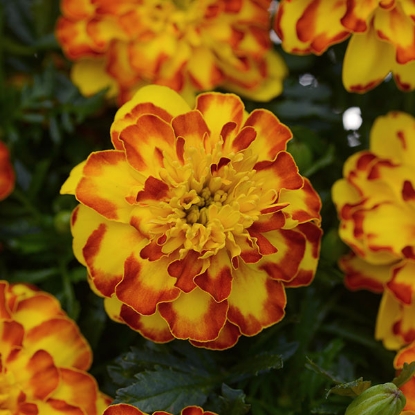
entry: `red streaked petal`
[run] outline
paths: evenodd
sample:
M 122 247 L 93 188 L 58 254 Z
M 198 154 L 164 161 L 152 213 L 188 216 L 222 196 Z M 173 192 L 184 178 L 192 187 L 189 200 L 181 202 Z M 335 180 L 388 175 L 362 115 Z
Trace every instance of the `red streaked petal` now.
M 126 305 L 122 305 L 120 315 L 122 321 L 145 337 L 157 343 L 167 343 L 175 338 L 172 334 L 166 321 L 163 319 L 158 311 L 155 314 L 147 316 L 142 316 Z
M 159 177 L 159 169 L 163 167 L 164 153 L 171 156 L 174 156 L 175 135 L 171 125 L 162 119 L 155 115 L 149 114 L 144 114 L 137 120 L 135 124 L 128 126 L 121 131 L 119 138 L 124 144 L 126 156 L 128 163 L 138 171 L 143 173 L 147 176 Z
M 9 284 L 5 281 L 0 281 L 0 319 L 7 319 L 11 318 L 11 311 L 7 303 L 7 297 L 6 297 Z
M 275 115 L 269 111 L 262 109 L 256 109 L 249 115 L 244 124 L 244 127 L 251 126 L 253 127 L 257 134 L 255 140 L 251 143 L 249 148 L 257 155 L 259 160 L 274 160 L 280 151 L 285 151 L 287 143 L 292 137 L 292 134 L 288 127 L 281 123 Z
M 13 349 L 17 348 L 21 348 L 24 336 L 24 329 L 22 325 L 15 321 L 4 321 L 0 320 L 0 372 L 1 370 L 1 364 L 2 360 L 6 360 Z
M 228 317 L 229 321 L 238 326 L 242 334 L 248 336 L 252 336 L 281 320 L 285 314 L 286 297 L 283 285 L 278 281 L 270 279 L 266 273 L 259 269 L 257 265 L 248 265 L 241 263 L 239 268 L 235 273 L 231 294 L 228 299 L 229 305 Z
M 190 341 L 190 343 L 197 347 L 202 347 L 213 350 L 222 350 L 227 349 L 234 346 L 237 342 L 241 334 L 239 328 L 228 320 L 225 324 L 220 333 L 218 338 L 212 341 L 204 342 Z
M 59 386 L 53 394 L 51 398 L 63 401 L 72 406 L 80 408 L 85 414 L 92 415 L 98 415 L 97 410 L 98 389 L 97 384 L 94 378 L 86 372 L 70 368 L 60 368 L 60 382 Z
M 24 386 L 24 391 L 29 401 L 35 399 L 44 400 L 59 386 L 59 373 L 57 368 L 54 363 L 54 360 L 50 354 L 43 350 L 38 350 L 32 355 L 28 354 L 24 349 L 16 349 L 9 357 L 6 364 L 8 369 L 13 373 L 16 383 Z
M 169 302 L 175 300 L 180 294 L 180 290 L 175 285 L 176 279 L 170 276 L 167 270 L 170 260 L 166 258 L 162 258 L 157 261 L 152 261 L 144 260 L 132 253 L 125 261 L 124 270 L 124 276 L 121 282 L 117 286 L 115 291 L 119 300 L 128 305 L 141 315 L 151 315 L 156 312 L 157 304 L 164 302 Z
M 137 408 L 131 405 L 122 403 L 120 404 L 114 404 L 107 407 L 104 412 L 103 415 L 148 415 Z
M 138 191 L 141 190 L 144 183 L 143 177 L 133 170 L 127 162 L 123 152 L 114 150 L 109 150 L 92 153 L 88 158 L 83 170 L 83 176 L 76 189 L 76 198 L 83 204 L 91 208 L 108 219 L 120 221 L 128 223 L 131 215 L 132 205 L 126 201 L 132 196 L 134 200 Z
M 231 292 L 232 286 L 232 276 L 231 265 L 227 251 L 222 248 L 216 255 L 209 258 L 210 262 L 209 266 L 203 274 L 198 275 L 195 279 L 196 285 L 211 295 L 218 303 L 228 298 Z
M 204 118 L 200 112 L 196 110 L 194 110 L 187 113 L 179 115 L 172 120 L 172 125 L 176 137 L 180 137 L 184 138 L 184 148 L 185 150 L 193 147 L 197 149 L 205 146 L 205 138 L 210 135 L 210 131 L 208 126 Z
M 302 233 L 295 229 L 293 230 L 283 230 L 268 232 L 264 234 L 264 235 L 277 250 L 277 252 L 263 257 L 263 259 L 257 264 L 259 268 L 264 271 L 273 279 L 286 282 L 291 281 L 297 274 L 300 265 L 304 258 L 306 250 L 306 238 Z
M 227 302 L 217 303 L 211 296 L 200 289 L 197 288 L 189 293 L 182 293 L 178 299 L 171 303 L 163 303 L 159 305 L 159 311 L 162 317 L 167 321 L 171 331 L 174 336 L 179 339 L 188 339 L 201 342 L 215 340 L 218 336 L 226 321 L 226 315 L 228 307 Z
M 223 126 L 231 121 L 236 123 L 238 132 L 244 118 L 244 107 L 243 103 L 239 97 L 233 94 L 223 94 L 211 92 L 198 95 L 196 103 L 196 109 L 200 111 L 211 133 L 211 143 L 212 147 L 219 139 Z
M 36 326 L 26 332 L 25 343 L 25 348 L 32 351 L 39 350 L 46 350 L 54 359 L 57 366 L 73 367 L 83 370 L 88 370 L 92 361 L 92 353 L 88 344 L 73 321 L 65 316 L 61 317 L 51 318 Z
M 415 262 L 410 260 L 406 260 L 399 265 L 394 267 L 391 271 L 391 280 L 386 283 L 387 286 L 397 299 L 403 303 L 409 305 L 413 302 L 414 298 L 415 285 L 414 284 Z

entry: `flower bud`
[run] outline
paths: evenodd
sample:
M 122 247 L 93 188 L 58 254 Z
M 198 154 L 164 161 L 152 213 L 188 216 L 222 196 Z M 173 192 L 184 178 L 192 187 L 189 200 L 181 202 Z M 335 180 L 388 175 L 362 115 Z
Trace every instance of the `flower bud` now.
M 400 389 L 393 383 L 387 383 L 373 386 L 367 389 L 357 397 L 354 400 L 347 408 L 345 415 L 399 415 L 404 407 L 406 402 L 406 398 Z

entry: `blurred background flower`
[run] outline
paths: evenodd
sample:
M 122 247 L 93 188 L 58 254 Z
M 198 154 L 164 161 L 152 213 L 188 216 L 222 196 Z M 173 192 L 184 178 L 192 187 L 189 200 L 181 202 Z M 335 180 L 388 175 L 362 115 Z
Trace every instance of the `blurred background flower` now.
M 80 204 L 73 213 L 72 228 L 75 255 L 88 269 L 91 284 L 97 293 L 106 297 L 107 311 L 116 319 L 124 322 L 153 341 L 166 342 L 174 338 L 189 339 L 194 345 L 222 349 L 233 346 L 241 335 L 251 336 L 283 319 L 286 302 L 285 287 L 308 285 L 313 279 L 319 254 L 320 238 L 320 199 L 308 180 L 300 175 L 292 156 L 286 152 L 286 145 L 293 135 L 270 111 L 256 110 L 248 115 L 240 98 L 232 94 L 206 93 L 198 96 L 195 110 L 191 109 L 179 95 L 167 87 L 149 86 L 142 89 L 118 111 L 111 129 L 112 142 L 116 149 L 92 153 L 87 160 L 76 167 L 62 189 L 62 193 L 74 194 Z
M 92 356 L 90 348 L 76 325 L 62 310 L 58 301 L 52 296 L 25 284 L 10 284 L 5 281 L 0 281 L 0 406 L 2 412 L 13 414 L 44 413 L 82 415 L 100 415 L 105 407 L 110 403 L 110 399 L 99 391 L 95 379 L 85 371 L 91 366 Z
M 355 153 L 346 161 L 343 171 L 344 178 L 335 183 L 332 190 L 333 199 L 338 211 L 340 222 L 339 236 L 352 248 L 353 253 L 341 258 L 340 267 L 345 272 L 346 284 L 350 289 L 368 289 L 378 293 L 383 292 L 383 297 L 380 305 L 376 329 L 376 338 L 381 339 L 387 348 L 396 349 L 415 340 L 414 312 L 415 308 L 414 295 L 415 251 L 414 238 L 415 190 L 414 170 L 415 166 L 415 120 L 411 115 L 401 112 L 390 112 L 386 116 L 378 117 L 372 128 L 370 138 L 370 149 Z
M 348 91 L 364 93 L 380 84 L 391 71 L 399 88 L 404 91 L 415 89 L 415 81 L 413 75 L 415 71 L 415 8 L 413 3 L 405 0 L 377 1 L 352 1 L 342 0 L 338 1 L 326 0 L 317 1 L 309 0 L 281 0 L 273 27 L 282 40 L 282 46 L 288 53 L 304 54 L 313 53 L 320 55 L 332 45 L 343 41 L 351 35 L 343 64 L 343 84 Z
M 127 404 L 120 403 L 118 404 L 112 405 L 105 409 L 103 415 L 147 415 L 147 414 L 134 406 Z M 214 412 L 204 411 L 201 407 L 197 406 L 189 406 L 185 408 L 179 413 L 182 415 L 216 415 Z M 155 411 L 152 415 L 172 415 L 171 413 L 163 411 Z
M 15 175 L 13 167 L 10 160 L 10 156 L 9 151 L 6 145 L 0 140 L 0 200 L 4 199 L 13 191 L 15 182 Z
M 84 94 L 89 95 L 109 86 L 108 96 L 116 97 L 121 104 L 129 99 L 137 89 L 147 84 L 158 84 L 168 86 L 179 92 L 191 102 L 194 98 L 195 92 L 214 89 L 220 87 L 260 101 L 269 100 L 282 92 L 282 79 L 288 74 L 285 63 L 273 49 L 269 34 L 270 26 L 269 0 L 234 0 L 225 2 L 216 0 L 133 0 L 123 0 L 115 2 L 84 0 L 61 0 L 62 17 L 57 22 L 56 35 L 67 57 L 74 62 L 72 70 L 72 79 Z

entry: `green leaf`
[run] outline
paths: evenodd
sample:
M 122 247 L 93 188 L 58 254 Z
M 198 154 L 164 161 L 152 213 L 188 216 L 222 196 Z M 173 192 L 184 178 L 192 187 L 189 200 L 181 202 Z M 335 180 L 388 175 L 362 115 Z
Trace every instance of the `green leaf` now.
M 326 397 L 327 397 L 331 394 L 336 394 L 336 395 L 353 397 L 353 398 L 359 395 L 371 386 L 371 381 L 364 381 L 362 377 L 353 381 L 345 383 L 339 384 L 328 390 Z
M 406 361 L 404 364 L 402 370 L 399 376 L 395 377 L 392 381 L 396 386 L 400 387 L 407 382 L 414 376 L 415 372 L 415 361 L 408 364 Z
M 156 370 L 143 372 L 136 375 L 136 382 L 129 386 L 118 390 L 114 403 L 127 403 L 135 406 L 145 412 L 153 412 L 157 410 L 167 411 L 177 415 L 184 407 L 191 405 L 197 405 L 202 406 L 206 401 L 207 397 L 212 390 L 215 383 L 208 377 L 203 376 L 200 372 L 187 367 L 183 367 L 184 371 L 182 372 L 175 370 L 157 367 Z
M 245 395 L 243 391 L 239 389 L 234 389 L 223 383 L 221 393 L 223 394 L 219 398 L 219 408 L 215 410 L 217 413 L 229 415 L 243 415 L 247 413 L 250 409 L 250 405 L 245 402 Z
M 228 376 L 227 381 L 231 383 L 255 376 L 261 373 L 264 373 L 272 369 L 279 369 L 283 367 L 283 360 L 281 354 L 279 354 L 268 352 L 264 352 L 257 355 L 253 356 L 248 359 L 242 361 L 231 368 Z

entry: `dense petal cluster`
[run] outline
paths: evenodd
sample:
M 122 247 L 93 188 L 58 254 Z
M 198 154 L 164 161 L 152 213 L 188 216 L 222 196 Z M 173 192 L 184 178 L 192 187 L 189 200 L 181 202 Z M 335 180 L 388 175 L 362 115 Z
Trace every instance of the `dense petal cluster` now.
M 95 379 L 86 372 L 91 363 L 91 350 L 76 325 L 62 310 L 58 301 L 50 295 L 23 284 L 10 285 L 4 281 L 0 281 L 0 413 L 17 415 L 38 414 L 75 415 L 99 415 L 110 402 L 109 398 L 99 392 Z
M 129 404 L 124 404 L 124 403 L 111 405 L 104 411 L 103 415 L 148 415 L 137 408 Z M 201 407 L 197 406 L 188 406 L 181 411 L 181 415 L 218 415 L 213 412 L 208 411 L 204 411 Z M 172 415 L 171 413 L 163 411 L 155 411 L 152 415 Z
M 13 167 L 10 161 L 10 156 L 9 151 L 6 145 L 0 140 L 0 200 L 4 199 L 13 191 L 15 182 L 15 176 Z
M 282 59 L 272 48 L 269 33 L 270 27 L 269 0 L 151 0 L 61 0 L 62 17 L 57 21 L 56 34 L 64 52 L 73 62 L 72 79 L 84 94 L 91 94 L 109 85 L 109 95 L 117 96 L 121 103 L 127 101 L 139 87 L 149 84 L 165 85 L 179 92 L 191 101 L 196 91 L 210 90 L 219 87 L 262 101 L 271 99 L 281 93 L 283 79 L 288 72 Z
M 340 219 L 340 237 L 354 250 L 351 254 L 341 259 L 340 265 L 346 275 L 346 285 L 351 289 L 366 289 L 383 294 L 377 320 L 376 337 L 383 340 L 385 348 L 396 349 L 415 340 L 415 237 L 415 174 L 415 119 L 406 113 L 392 112 L 375 120 L 371 131 L 370 151 L 361 151 L 351 156 L 344 165 L 344 178 L 334 184 L 332 193 Z
M 415 89 L 415 79 L 412 75 L 415 71 L 415 3 L 407 0 L 370 0 L 366 1 L 352 0 L 282 0 L 275 19 L 274 28 L 281 38 L 283 47 L 287 52 L 302 54 L 314 53 L 319 55 L 325 51 L 329 46 L 342 41 L 351 36 L 347 49 L 343 65 L 343 82 L 346 89 L 353 92 L 365 92 L 380 84 L 391 71 L 399 88 L 406 91 Z
M 105 298 L 108 313 L 115 319 L 125 323 L 153 341 L 166 342 L 174 338 L 189 339 L 194 345 L 220 349 L 232 347 L 241 335 L 251 336 L 283 319 L 286 302 L 285 287 L 295 287 L 309 284 L 313 279 L 318 259 L 321 235 L 320 222 L 320 199 L 308 180 L 300 175 L 292 156 L 285 151 L 287 142 L 293 135 L 270 111 L 258 109 L 248 115 L 240 98 L 232 94 L 206 93 L 199 95 L 194 110 L 176 93 L 167 87 L 147 86 L 137 92 L 133 99 L 118 110 L 111 131 L 114 149 L 92 153 L 86 161 L 76 166 L 60 192 L 75 195 L 80 203 L 72 215 L 73 246 L 76 258 L 87 267 L 92 289 Z

